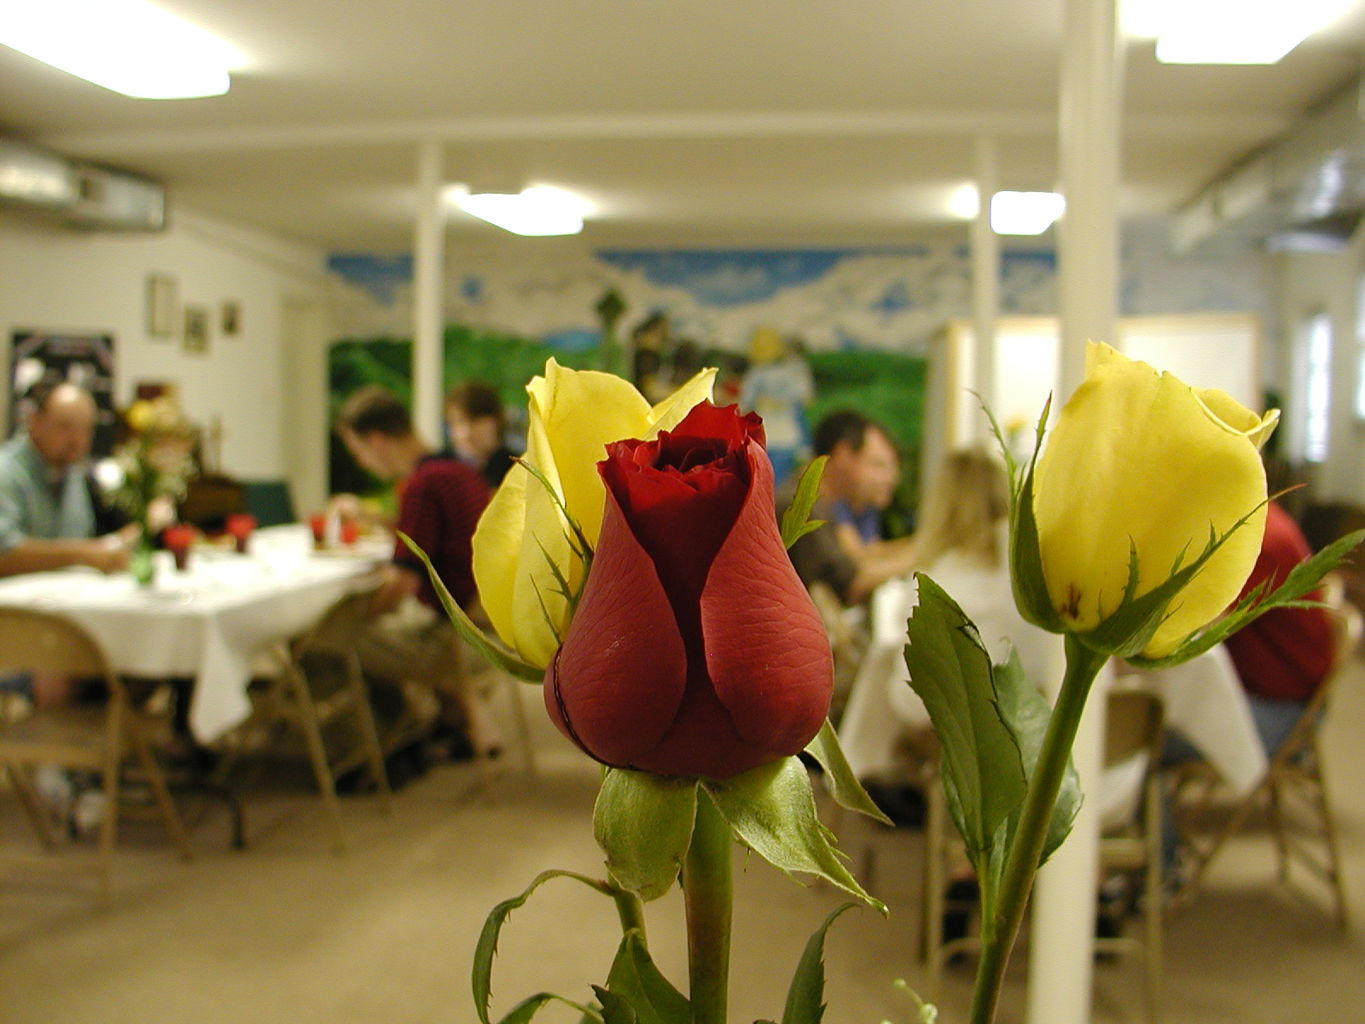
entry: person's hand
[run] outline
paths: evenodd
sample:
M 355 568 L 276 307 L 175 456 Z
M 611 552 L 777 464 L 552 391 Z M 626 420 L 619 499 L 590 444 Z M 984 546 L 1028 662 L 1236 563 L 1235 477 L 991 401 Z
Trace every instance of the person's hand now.
M 124 570 L 129 565 L 129 553 L 127 545 L 118 534 L 109 534 L 89 542 L 85 564 L 107 574 Z
M 168 496 L 163 495 L 155 498 L 149 503 L 146 516 L 149 528 L 154 533 L 159 533 L 164 529 L 176 522 L 176 509 L 174 501 Z
M 326 505 L 326 514 L 333 514 L 345 519 L 358 519 L 364 515 L 364 509 L 362 501 L 357 495 L 349 493 L 341 493 L 330 496 Z

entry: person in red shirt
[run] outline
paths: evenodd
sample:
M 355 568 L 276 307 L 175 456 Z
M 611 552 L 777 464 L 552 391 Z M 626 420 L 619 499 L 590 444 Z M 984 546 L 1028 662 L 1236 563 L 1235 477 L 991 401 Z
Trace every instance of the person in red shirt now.
M 1327 675 L 1333 658 L 1333 631 L 1328 612 L 1322 608 L 1274 608 L 1224 641 L 1251 703 L 1252 714 L 1268 754 L 1273 755 Z M 1268 579 L 1271 590 L 1279 586 L 1290 571 L 1312 554 L 1309 545 L 1294 519 L 1278 504 L 1270 502 L 1260 555 L 1244 588 L 1243 595 Z M 1320 600 L 1320 591 L 1306 595 L 1311 600 Z
M 457 460 L 434 454 L 413 429 L 409 410 L 391 393 L 379 386 L 368 386 L 349 396 L 337 420 L 337 433 L 358 463 L 374 476 L 396 482 L 399 510 L 395 528 L 410 537 L 427 556 L 454 600 L 468 612 L 477 613 L 478 597 L 472 570 L 472 535 L 492 492 L 477 471 Z M 440 704 L 437 730 L 481 753 L 501 745 L 490 714 L 466 684 L 465 666 L 469 660 L 443 610 L 423 563 L 400 538 L 390 564 L 386 565 L 371 609 L 377 617 L 359 649 L 363 668 L 375 676 L 429 686 Z

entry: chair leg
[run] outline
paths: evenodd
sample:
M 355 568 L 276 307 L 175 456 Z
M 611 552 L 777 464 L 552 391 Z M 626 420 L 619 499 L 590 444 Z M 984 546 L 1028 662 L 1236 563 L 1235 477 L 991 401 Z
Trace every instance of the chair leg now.
M 1146 994 L 1147 1016 L 1149 1024 L 1158 1024 L 1161 1010 L 1161 984 L 1163 968 L 1162 846 L 1162 796 L 1159 778 L 1153 773 L 1147 782 L 1146 803 L 1146 861 L 1144 868 L 1143 916 L 1145 925 L 1144 974 Z
M 1349 926 L 1349 915 L 1342 876 L 1339 846 L 1334 816 L 1331 809 L 1326 781 L 1321 771 L 1321 764 L 1315 742 L 1312 754 L 1314 767 L 1312 778 L 1315 784 L 1313 788 L 1317 799 L 1327 860 L 1327 874 L 1335 900 L 1335 917 L 1338 928 L 1344 932 Z
M 1179 901 L 1187 900 L 1197 889 L 1216 855 L 1227 841 L 1242 828 L 1259 802 L 1262 795 L 1268 787 L 1268 781 L 1263 781 L 1256 791 L 1243 799 L 1237 806 L 1224 826 L 1202 850 L 1197 851 L 1194 865 L 1188 883 L 1180 894 Z
M 124 727 L 126 740 L 143 772 L 166 828 L 184 860 L 193 860 L 193 848 L 186 829 L 167 788 L 164 774 L 151 751 L 138 723 L 129 715 Z
M 942 967 L 941 949 L 946 879 L 944 867 L 944 845 L 946 826 L 946 805 L 941 780 L 936 777 L 929 780 L 925 785 L 926 804 L 920 949 L 922 961 L 926 970 L 926 994 L 930 1002 L 938 998 Z
M 538 776 L 538 769 L 529 718 L 524 704 L 521 698 L 520 688 L 523 684 L 510 675 L 506 677 L 505 685 L 517 731 L 520 737 L 527 773 L 534 778 Z
M 295 712 L 308 749 L 321 797 L 333 834 L 333 844 L 335 852 L 342 853 L 346 848 L 346 841 L 335 784 L 323 742 L 315 705 L 308 690 L 306 681 L 295 667 L 291 666 L 285 670 L 284 676 L 290 688 Z
M 122 742 L 125 734 L 127 710 L 124 701 L 117 696 L 111 696 L 108 717 L 108 729 L 103 750 L 102 785 L 106 803 L 98 838 L 99 894 L 102 901 L 107 901 L 111 896 L 113 855 L 117 840 L 118 823 L 121 805 L 120 776 L 124 752 Z
M 387 776 L 383 753 L 366 686 L 358 658 L 353 654 L 347 658 L 347 685 L 351 695 L 351 703 L 359 723 L 364 751 L 380 796 L 381 807 L 385 813 L 392 813 L 392 792 Z
M 55 849 L 56 843 L 42 802 L 25 767 L 17 763 L 5 762 L 4 767 L 21 806 L 43 847 L 48 850 Z
M 1273 768 L 1267 782 L 1267 805 L 1268 827 L 1276 847 L 1278 877 L 1281 884 L 1289 882 L 1289 871 L 1290 851 L 1285 829 L 1284 807 L 1280 785 L 1280 781 Z

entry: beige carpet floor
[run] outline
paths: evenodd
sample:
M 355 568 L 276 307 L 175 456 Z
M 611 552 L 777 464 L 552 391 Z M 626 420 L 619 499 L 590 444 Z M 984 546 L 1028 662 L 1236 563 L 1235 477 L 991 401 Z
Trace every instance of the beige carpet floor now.
M 469 1024 L 474 1021 L 469 977 L 472 954 L 484 917 L 496 902 L 519 893 L 539 871 L 553 866 L 598 875 L 602 864 L 589 830 L 597 773 L 536 716 L 540 774 L 528 776 L 512 749 L 494 784 L 482 788 L 475 768 L 447 764 L 403 788 L 389 817 L 367 796 L 344 801 L 350 852 L 332 854 L 317 801 L 302 790 L 258 794 L 248 803 L 249 847 L 228 849 L 226 816 L 217 808 L 200 809 L 193 830 L 198 857 L 188 864 L 176 859 L 152 825 L 130 825 L 118 855 L 115 896 L 105 908 L 69 885 L 11 876 L 0 878 L 0 1022 L 8 1024 L 228 1024 L 262 1021 L 296 1024 Z M 1356 929 L 1335 932 L 1320 897 L 1305 898 L 1275 884 L 1270 842 L 1255 829 L 1236 839 L 1215 866 L 1196 902 L 1167 923 L 1166 1021 L 1175 1024 L 1353 1024 L 1365 1017 L 1365 684 L 1365 670 L 1355 667 L 1325 728 Z M 893 909 L 886 920 L 869 911 L 850 911 L 831 928 L 827 949 L 830 1024 L 909 1023 L 914 1007 L 893 981 L 921 982 L 914 938 L 921 836 L 914 832 L 855 828 L 876 848 L 875 890 Z M 494 973 L 494 1010 L 504 1012 L 522 997 L 545 989 L 587 1000 L 589 981 L 602 982 L 619 933 L 611 903 L 574 882 L 552 881 L 509 920 Z M 780 1018 L 787 982 L 809 934 L 841 898 L 828 887 L 798 885 L 759 860 L 738 855 L 731 1021 Z M 1096 966 L 1095 1024 L 1142 1020 L 1140 968 L 1134 960 Z M 677 891 L 648 908 L 651 947 L 665 972 L 683 988 L 686 970 Z M 943 1024 L 964 1020 L 970 969 L 950 970 L 941 1002 Z M 0 795 L 0 844 L 30 842 L 8 794 Z M 1022 1020 L 1022 962 L 1017 956 L 1000 1020 Z M 551 1006 L 539 1020 L 576 1022 L 574 1013 Z M 524 693 L 535 715 L 539 695 Z

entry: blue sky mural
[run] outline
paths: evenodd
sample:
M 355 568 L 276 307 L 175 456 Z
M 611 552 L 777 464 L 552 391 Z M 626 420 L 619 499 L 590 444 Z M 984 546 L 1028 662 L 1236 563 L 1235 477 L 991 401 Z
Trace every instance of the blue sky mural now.
M 722 308 L 761 302 L 786 289 L 799 288 L 819 280 L 850 255 L 866 255 L 873 250 L 820 250 L 683 250 L 665 251 L 615 250 L 598 251 L 597 255 L 602 261 L 625 270 L 641 272 L 653 284 L 682 288 L 702 304 Z M 906 248 L 893 251 L 902 255 L 922 255 L 924 250 Z

